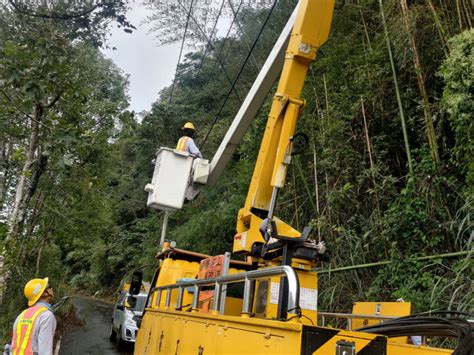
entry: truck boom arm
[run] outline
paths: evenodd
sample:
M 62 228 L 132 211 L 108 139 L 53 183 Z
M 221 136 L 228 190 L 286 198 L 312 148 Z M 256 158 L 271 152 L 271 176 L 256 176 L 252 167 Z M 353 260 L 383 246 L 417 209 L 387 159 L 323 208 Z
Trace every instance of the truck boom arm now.
M 287 48 L 290 36 L 296 17 L 297 7 L 296 7 L 269 55 L 260 72 L 254 82 L 241 107 L 235 117 L 230 127 L 215 154 L 211 162 L 210 173 L 207 184 L 214 187 L 236 149 L 261 106 L 272 86 L 281 72 L 285 55 L 285 49 Z
M 292 30 L 278 87 L 273 101 L 244 207 L 239 212 L 237 227 L 238 233 L 234 239 L 234 252 L 250 253 L 254 243 L 263 241 L 259 229 L 262 219 L 267 217 L 275 220 L 278 233 L 283 236 L 291 238 L 298 238 L 301 234 L 279 219 L 274 219 L 273 213 L 276 203 L 278 192 L 284 185 L 288 167 L 291 161 L 292 139 L 296 129 L 296 124 L 304 104 L 300 96 L 310 63 L 315 59 L 318 48 L 326 41 L 328 37 L 334 9 L 334 0 L 301 0 L 298 5 L 296 19 Z

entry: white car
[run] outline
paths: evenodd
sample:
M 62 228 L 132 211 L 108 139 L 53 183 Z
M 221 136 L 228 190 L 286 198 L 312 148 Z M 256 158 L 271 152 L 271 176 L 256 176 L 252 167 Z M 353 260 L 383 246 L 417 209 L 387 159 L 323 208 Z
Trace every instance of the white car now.
M 111 329 L 110 340 L 115 342 L 117 350 L 121 350 L 126 343 L 135 343 L 138 329 L 134 316 L 142 316 L 147 297 L 147 292 L 141 292 L 137 295 L 133 296 L 136 300 L 134 303 L 129 297 L 132 295 L 127 291 L 120 291 L 118 300 L 114 306 Z

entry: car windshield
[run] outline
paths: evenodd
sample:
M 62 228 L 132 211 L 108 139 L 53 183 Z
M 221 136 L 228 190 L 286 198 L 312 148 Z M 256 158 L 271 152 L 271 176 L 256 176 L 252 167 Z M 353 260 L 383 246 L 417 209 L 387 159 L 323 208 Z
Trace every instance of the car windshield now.
M 134 308 L 133 307 L 133 311 L 138 311 L 142 312 L 144 309 L 145 308 L 145 304 L 147 296 L 145 295 L 137 295 L 136 298 L 136 304 Z

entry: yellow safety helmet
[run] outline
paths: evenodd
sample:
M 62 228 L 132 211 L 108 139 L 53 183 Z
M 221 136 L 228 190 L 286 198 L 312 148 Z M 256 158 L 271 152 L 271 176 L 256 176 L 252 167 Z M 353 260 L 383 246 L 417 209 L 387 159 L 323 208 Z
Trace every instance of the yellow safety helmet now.
M 28 306 L 33 306 L 38 300 L 42 295 L 46 289 L 48 285 L 49 278 L 47 277 L 43 279 L 36 278 L 31 280 L 25 285 L 24 290 L 24 294 L 25 296 L 28 300 Z
M 190 122 L 187 122 L 187 124 L 186 122 L 182 128 L 183 129 L 188 129 L 195 130 L 194 124 Z

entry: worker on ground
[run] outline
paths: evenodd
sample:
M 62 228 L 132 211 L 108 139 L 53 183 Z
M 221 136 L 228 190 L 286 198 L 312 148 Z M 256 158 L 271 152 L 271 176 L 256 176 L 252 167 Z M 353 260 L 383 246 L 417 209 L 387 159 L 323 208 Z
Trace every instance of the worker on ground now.
M 181 128 L 182 136 L 177 143 L 176 150 L 183 151 L 200 158 L 203 158 L 201 153 L 194 142 L 193 137 L 195 133 L 195 128 L 192 122 L 188 122 Z
M 38 355 L 53 355 L 53 341 L 57 323 L 51 307 L 50 302 L 54 296 L 53 289 L 49 284 L 49 280 L 47 277 L 43 279 L 32 279 L 25 285 L 24 294 L 28 301 L 28 308 L 21 313 L 17 318 L 13 327 L 12 352 L 13 355 L 33 354 Z

